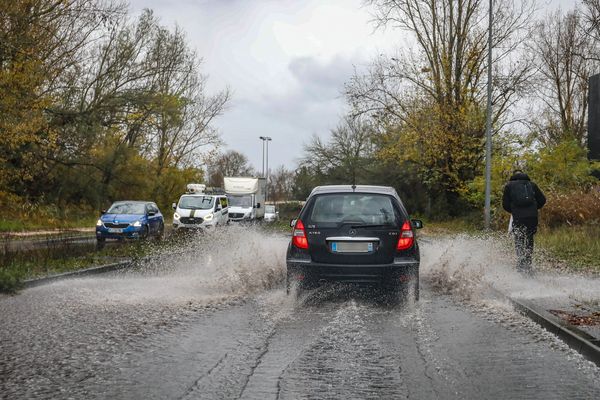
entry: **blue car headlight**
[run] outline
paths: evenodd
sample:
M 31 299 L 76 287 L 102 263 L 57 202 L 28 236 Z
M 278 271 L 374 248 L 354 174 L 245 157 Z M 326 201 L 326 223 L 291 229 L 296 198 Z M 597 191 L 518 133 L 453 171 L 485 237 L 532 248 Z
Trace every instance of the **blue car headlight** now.
M 141 221 L 137 220 L 139 221 L 135 221 L 132 226 L 135 227 L 141 227 L 142 225 Z
M 101 225 L 103 224 L 101 219 L 98 219 L 97 223 L 96 224 L 97 227 L 103 226 Z

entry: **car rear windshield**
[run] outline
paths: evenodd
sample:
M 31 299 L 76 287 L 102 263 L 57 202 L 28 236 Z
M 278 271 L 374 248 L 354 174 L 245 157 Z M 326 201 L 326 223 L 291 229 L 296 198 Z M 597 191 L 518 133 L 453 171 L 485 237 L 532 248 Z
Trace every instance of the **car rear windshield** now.
M 141 203 L 116 203 L 111 206 L 107 212 L 109 214 L 132 214 L 141 215 L 145 214 L 145 204 Z
M 265 208 L 265 212 L 271 213 L 275 213 L 275 206 L 271 205 L 266 205 Z
M 179 208 L 184 209 L 209 209 L 213 207 L 214 201 L 214 197 L 210 196 L 182 196 L 179 202 Z
M 370 224 L 383 225 L 396 224 L 396 216 L 392 202 L 392 198 L 386 195 L 359 193 L 344 193 L 342 194 L 333 194 L 321 195 L 316 198 L 310 214 L 310 219 L 311 223 L 320 224 L 333 224 L 338 225 L 343 223 Z

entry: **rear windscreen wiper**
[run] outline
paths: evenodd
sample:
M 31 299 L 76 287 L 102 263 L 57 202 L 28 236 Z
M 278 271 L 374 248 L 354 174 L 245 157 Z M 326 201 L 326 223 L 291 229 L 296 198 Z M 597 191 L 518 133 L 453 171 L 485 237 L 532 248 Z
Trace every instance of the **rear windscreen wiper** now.
M 395 227 L 393 224 L 389 223 L 387 224 L 369 224 L 355 225 L 351 226 L 352 229 L 361 228 L 376 228 L 391 227 Z

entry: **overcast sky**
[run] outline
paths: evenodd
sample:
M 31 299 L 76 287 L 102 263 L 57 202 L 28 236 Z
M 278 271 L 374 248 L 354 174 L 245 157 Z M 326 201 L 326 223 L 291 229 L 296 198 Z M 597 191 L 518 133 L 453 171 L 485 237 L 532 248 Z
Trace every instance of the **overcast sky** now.
M 363 68 L 375 55 L 391 52 L 402 39 L 398 31 L 374 32 L 370 22 L 370 10 L 362 6 L 362 0 L 130 0 L 134 15 L 144 8 L 152 8 L 163 24 L 170 26 L 178 25 L 186 31 L 190 44 L 203 59 L 202 72 L 209 75 L 209 90 L 214 91 L 227 87 L 232 89 L 233 97 L 228 109 L 216 122 L 226 144 L 224 149 L 233 149 L 244 153 L 259 172 L 262 160 L 261 134 L 272 137 L 269 149 L 269 165 L 272 169 L 282 164 L 293 169 L 302 154 L 302 147 L 314 133 L 326 137 L 345 112 L 345 102 L 341 95 L 343 84 L 352 76 L 354 67 Z M 576 0 L 541 0 L 542 8 L 559 6 L 564 9 L 571 8 Z

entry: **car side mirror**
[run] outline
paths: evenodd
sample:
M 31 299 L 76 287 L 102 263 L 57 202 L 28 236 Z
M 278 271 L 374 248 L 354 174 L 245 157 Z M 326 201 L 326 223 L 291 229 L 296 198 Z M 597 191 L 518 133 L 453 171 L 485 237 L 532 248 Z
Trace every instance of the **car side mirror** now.
M 102 209 L 101 212 L 101 214 L 106 214 L 107 210 L 106 209 Z
M 223 209 L 222 208 L 221 205 L 216 205 L 215 211 L 219 211 Z
M 177 208 L 177 204 L 176 203 L 172 203 L 172 208 L 175 210 Z
M 294 228 L 296 224 L 297 220 L 298 219 L 291 219 L 290 222 L 290 227 Z
M 261 208 L 261 204 L 259 203 L 257 203 L 256 206 L 256 208 Z
M 419 229 L 423 228 L 423 222 L 420 220 L 416 219 L 412 219 L 411 221 L 412 225 L 415 229 Z
M 152 216 L 156 215 L 156 212 L 154 211 L 148 211 L 148 216 Z

